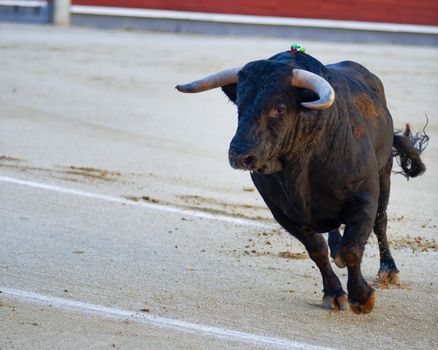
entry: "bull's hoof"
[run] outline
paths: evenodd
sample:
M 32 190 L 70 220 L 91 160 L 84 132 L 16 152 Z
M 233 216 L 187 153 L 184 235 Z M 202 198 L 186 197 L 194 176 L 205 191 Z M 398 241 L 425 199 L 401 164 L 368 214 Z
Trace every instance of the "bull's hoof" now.
M 339 253 L 335 255 L 333 259 L 337 267 L 341 268 L 345 268 L 346 266 L 344 259 L 343 259 Z
M 370 289 L 370 293 L 368 299 L 365 303 L 362 304 L 349 300 L 351 310 L 355 313 L 358 314 L 363 314 L 370 313 L 373 309 L 375 302 L 375 294 L 373 289 Z
M 396 286 L 394 287 L 400 286 L 400 282 L 399 275 L 398 271 L 379 271 L 378 275 L 376 276 L 375 281 L 379 286 L 384 286 L 382 287 L 389 286 Z
M 343 294 L 339 296 L 333 295 L 324 295 L 322 301 L 323 307 L 327 309 L 336 310 L 342 310 L 340 311 L 346 310 L 348 303 L 348 299 L 346 294 Z

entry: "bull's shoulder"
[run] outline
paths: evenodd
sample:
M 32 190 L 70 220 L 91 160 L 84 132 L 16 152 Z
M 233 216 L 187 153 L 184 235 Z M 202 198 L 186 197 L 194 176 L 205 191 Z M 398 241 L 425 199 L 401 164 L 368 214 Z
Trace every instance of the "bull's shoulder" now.
M 351 82 L 351 85 L 355 85 L 359 82 L 364 88 L 369 89 L 377 95 L 386 106 L 386 102 L 383 84 L 379 78 L 374 74 L 370 72 L 367 68 L 356 62 L 352 61 L 344 61 L 333 64 L 330 64 L 325 67 L 334 75 L 338 77 L 342 80 Z

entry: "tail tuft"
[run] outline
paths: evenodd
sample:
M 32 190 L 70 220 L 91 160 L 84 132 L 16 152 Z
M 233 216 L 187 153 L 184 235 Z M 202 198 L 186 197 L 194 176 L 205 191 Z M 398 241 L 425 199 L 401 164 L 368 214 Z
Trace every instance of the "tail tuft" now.
M 394 173 L 400 173 L 408 179 L 411 177 L 416 177 L 424 173 L 426 169 L 425 165 L 421 160 L 420 156 L 421 154 L 427 146 L 429 141 L 429 136 L 426 134 L 425 129 L 428 123 L 428 118 L 426 124 L 422 130 L 418 132 L 412 132 L 410 125 L 406 124 L 405 131 L 397 131 L 394 133 L 393 148 L 393 157 L 395 157 L 398 164 L 402 169 L 401 171 L 397 171 Z

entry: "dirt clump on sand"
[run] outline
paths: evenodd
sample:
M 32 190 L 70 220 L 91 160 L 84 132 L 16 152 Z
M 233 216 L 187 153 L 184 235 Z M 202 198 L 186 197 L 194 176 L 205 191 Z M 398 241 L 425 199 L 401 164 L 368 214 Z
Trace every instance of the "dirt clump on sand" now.
M 260 256 L 276 256 L 282 258 L 290 259 L 295 260 L 299 260 L 308 259 L 309 257 L 306 252 L 296 253 L 288 251 L 280 251 L 282 252 L 275 253 L 268 251 L 258 251 L 254 249 L 252 250 L 245 250 L 244 253 L 245 255 Z
M 292 259 L 296 260 L 307 259 L 309 258 L 308 254 L 304 252 L 298 253 L 296 253 L 288 251 L 282 251 L 277 254 L 280 257 L 288 259 Z
M 205 211 L 222 215 L 226 215 L 245 218 L 255 220 L 272 221 L 268 214 L 267 209 L 264 205 L 259 205 L 233 202 L 224 200 L 217 198 L 209 197 L 198 195 L 184 194 L 186 195 L 177 195 L 177 198 L 183 202 L 183 204 L 178 204 L 195 210 Z
M 398 239 L 394 239 L 390 241 L 390 246 L 398 250 L 405 249 L 409 249 L 413 252 L 438 252 L 438 244 L 435 239 L 428 239 L 418 236 L 419 237 L 414 237 L 406 236 L 408 237 Z
M 16 157 L 9 156 L 3 155 L 0 156 L 0 161 L 12 161 L 16 162 L 18 161 L 22 161 L 23 159 Z
M 259 207 L 242 204 L 234 204 L 223 202 L 213 198 L 203 197 L 196 195 L 179 195 L 178 198 L 184 200 L 184 203 L 176 201 L 167 201 L 161 200 L 147 196 L 141 196 L 127 195 L 123 197 L 136 202 L 143 201 L 158 204 L 158 203 L 183 209 L 203 212 L 215 215 L 220 215 L 245 219 L 256 221 L 261 221 L 269 223 L 273 223 L 272 219 L 256 215 L 252 215 L 238 211 L 237 209 L 251 208 L 257 208 Z M 258 208 L 260 208 L 264 210 L 263 206 Z
M 161 202 L 159 199 L 153 198 L 149 196 L 125 196 L 126 199 L 137 202 L 142 201 L 144 201 L 156 204 L 161 203 Z
M 39 166 L 23 165 L 24 159 L 2 155 L 0 158 L 0 167 L 8 169 L 19 170 L 17 171 L 23 172 L 40 173 L 53 178 L 65 181 L 76 182 L 81 182 L 81 180 L 94 180 L 113 181 L 122 175 L 120 172 L 81 166 L 61 166 L 57 165 L 54 167 L 45 167 Z M 65 175 L 72 176 L 70 177 L 65 177 Z
M 121 173 L 116 171 L 111 171 L 103 169 L 99 169 L 88 167 L 69 166 L 64 168 L 68 169 L 63 173 L 71 175 L 76 175 L 97 179 L 108 181 L 110 181 L 117 177 L 121 176 Z

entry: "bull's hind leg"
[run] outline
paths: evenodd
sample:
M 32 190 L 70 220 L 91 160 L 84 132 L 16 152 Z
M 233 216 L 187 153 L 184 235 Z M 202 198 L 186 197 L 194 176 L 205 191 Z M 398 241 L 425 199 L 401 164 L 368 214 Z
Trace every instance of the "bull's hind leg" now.
M 346 266 L 341 254 L 342 240 L 342 236 L 338 228 L 337 230 L 333 230 L 328 233 L 328 243 L 330 250 L 330 255 L 334 261 L 336 265 L 340 268 L 345 268 L 345 265 Z
M 380 176 L 380 191 L 378 209 L 374 225 L 374 232 L 376 235 L 378 240 L 380 256 L 380 267 L 377 278 L 377 283 L 390 284 L 399 284 L 398 270 L 391 254 L 386 235 L 387 225 L 387 211 L 386 213 L 390 192 L 390 178 L 392 166 L 392 155 Z

